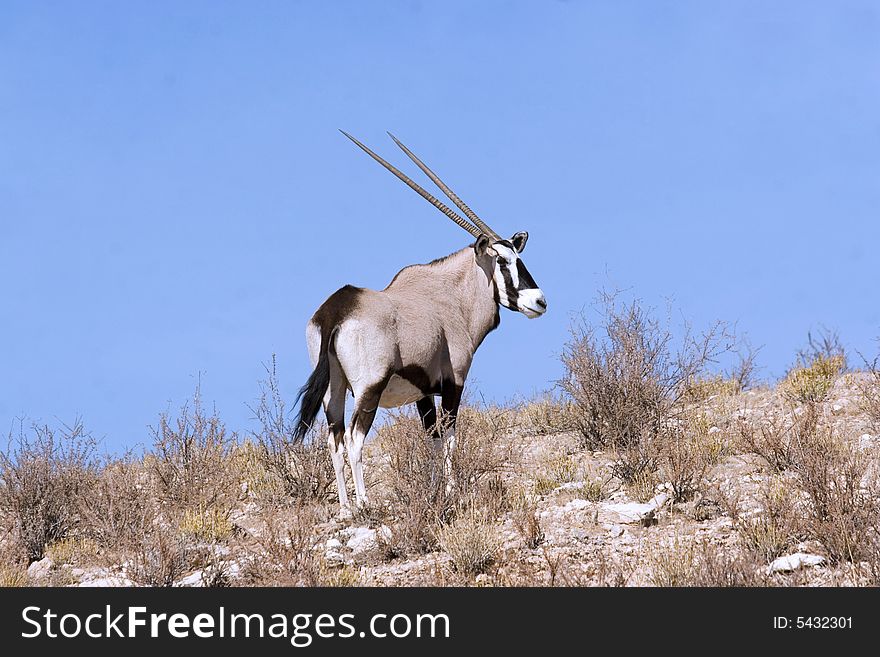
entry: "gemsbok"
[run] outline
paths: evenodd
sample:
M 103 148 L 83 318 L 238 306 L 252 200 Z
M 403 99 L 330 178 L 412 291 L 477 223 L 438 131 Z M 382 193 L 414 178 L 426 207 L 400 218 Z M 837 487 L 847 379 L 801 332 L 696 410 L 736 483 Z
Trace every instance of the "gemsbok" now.
M 528 239 L 528 232 L 517 232 L 509 239 L 502 239 L 465 204 L 426 165 L 390 133 L 395 143 L 471 221 L 466 220 L 348 133 L 342 132 L 353 142 L 476 239 L 469 246 L 426 264 L 409 265 L 398 272 L 384 290 L 378 291 L 346 285 L 331 295 L 316 311 L 306 326 L 306 338 L 313 371 L 297 396 L 300 407 L 295 426 L 295 441 L 302 441 L 323 403 L 328 426 L 328 442 L 336 477 L 342 515 L 350 514 L 344 471 L 343 445 L 348 455 L 358 506 L 367 504 L 362 461 L 363 445 L 379 407 L 392 408 L 415 402 L 426 432 L 432 436 L 437 452 L 448 470 L 455 441 L 455 419 L 474 354 L 488 333 L 500 325 L 499 305 L 536 319 L 548 310 L 545 297 L 520 258 Z M 348 390 L 354 395 L 353 413 L 347 431 L 345 424 L 345 403 Z M 434 398 L 440 396 L 442 411 L 439 423 Z

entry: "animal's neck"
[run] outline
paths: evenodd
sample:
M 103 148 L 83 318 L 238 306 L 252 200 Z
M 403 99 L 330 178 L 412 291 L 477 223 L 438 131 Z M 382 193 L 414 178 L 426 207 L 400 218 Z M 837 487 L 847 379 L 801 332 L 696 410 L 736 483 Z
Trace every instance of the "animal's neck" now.
M 494 279 L 491 271 L 486 271 L 478 265 L 472 246 L 450 255 L 461 275 L 454 277 L 462 299 L 471 301 L 459 304 L 459 310 L 467 327 L 475 349 L 479 346 L 487 334 L 498 326 L 500 316 Z

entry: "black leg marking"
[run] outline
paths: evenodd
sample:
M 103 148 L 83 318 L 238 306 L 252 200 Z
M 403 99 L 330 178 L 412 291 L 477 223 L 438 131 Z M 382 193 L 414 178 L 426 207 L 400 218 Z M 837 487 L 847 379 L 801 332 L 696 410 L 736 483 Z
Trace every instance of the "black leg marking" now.
M 369 432 L 376 415 L 381 395 L 387 385 L 388 377 L 385 380 L 367 389 L 357 401 L 351 420 L 351 431 L 359 430 L 365 435 Z
M 422 421 L 423 426 L 426 432 L 434 438 L 440 438 L 439 428 L 437 426 L 437 415 L 434 400 L 432 396 L 426 396 L 416 402 L 417 409 Z
M 442 387 L 441 398 L 441 405 L 443 412 L 443 430 L 454 429 L 463 391 L 463 387 L 450 382 L 445 382 Z

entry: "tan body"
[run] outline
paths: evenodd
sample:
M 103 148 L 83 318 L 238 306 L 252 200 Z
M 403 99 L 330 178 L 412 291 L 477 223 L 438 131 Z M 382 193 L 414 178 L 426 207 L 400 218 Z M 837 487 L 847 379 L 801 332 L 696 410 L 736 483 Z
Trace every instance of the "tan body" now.
M 389 408 L 418 403 L 427 427 L 440 435 L 433 412 L 433 395 L 440 395 L 444 412 L 454 416 L 476 350 L 488 333 L 498 325 L 499 311 L 493 274 L 494 260 L 487 254 L 478 255 L 473 247 L 467 247 L 428 265 L 414 265 L 401 270 L 388 287 L 381 291 L 347 287 L 335 292 L 318 310 L 307 325 L 306 338 L 312 364 L 316 369 L 322 353 L 322 339 L 330 339 L 332 344 L 326 346 L 331 381 L 322 401 L 330 427 L 329 442 L 336 472 L 342 506 L 347 506 L 343 468 L 343 444 L 348 453 L 356 491 L 361 502 L 365 501 L 361 457 L 364 440 L 379 407 Z M 344 424 L 345 398 L 347 390 L 354 396 L 354 409 L 348 427 Z M 448 451 L 454 438 L 454 417 L 445 431 Z

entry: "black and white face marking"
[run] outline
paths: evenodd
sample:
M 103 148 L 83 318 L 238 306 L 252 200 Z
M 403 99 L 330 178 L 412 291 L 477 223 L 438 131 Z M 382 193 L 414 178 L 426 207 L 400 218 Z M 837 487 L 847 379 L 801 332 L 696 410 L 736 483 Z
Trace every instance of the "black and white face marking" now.
M 525 245 L 528 235 L 524 233 L 518 233 L 509 240 L 504 240 L 493 243 L 490 249 L 496 253 L 496 259 L 494 277 L 498 292 L 498 300 L 504 307 L 523 313 L 529 318 L 536 318 L 544 314 L 547 309 L 546 299 L 519 256 Z

